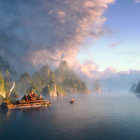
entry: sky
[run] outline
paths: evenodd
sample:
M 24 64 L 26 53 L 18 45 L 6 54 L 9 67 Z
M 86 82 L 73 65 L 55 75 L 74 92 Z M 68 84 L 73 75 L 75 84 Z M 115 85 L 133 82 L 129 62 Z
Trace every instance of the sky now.
M 50 64 L 50 67 L 55 68 L 58 64 L 64 60 L 68 61 L 69 66 L 79 73 L 83 74 L 90 78 L 99 77 L 105 75 L 111 75 L 118 72 L 134 70 L 140 70 L 140 64 L 139 66 L 140 58 L 139 52 L 140 48 L 139 46 L 140 16 L 140 0 L 50 0 L 0 0 L 0 55 L 6 59 L 7 59 L 10 65 L 14 66 L 16 70 L 22 72 L 26 71 L 29 72 L 34 71 L 46 64 Z
M 90 40 L 89 40 L 85 43 L 87 43 L 89 47 L 88 51 L 85 52 L 85 50 L 81 51 L 79 55 L 78 54 L 78 59 L 83 62 L 86 58 L 87 59 L 94 61 L 99 67 L 99 71 L 103 71 L 109 67 L 111 67 L 119 71 L 140 70 L 140 54 L 139 56 L 140 48 L 140 38 L 139 34 L 140 30 L 140 3 L 136 3 L 135 1 L 131 0 L 115 0 L 117 1 L 113 4 L 109 6 L 105 13 L 106 21 L 104 24 L 104 28 L 109 29 L 110 29 L 110 33 L 106 33 L 94 43 Z

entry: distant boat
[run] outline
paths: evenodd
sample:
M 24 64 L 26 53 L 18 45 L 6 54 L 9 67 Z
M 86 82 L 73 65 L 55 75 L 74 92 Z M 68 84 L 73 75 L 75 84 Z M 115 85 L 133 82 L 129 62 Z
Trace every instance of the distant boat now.
M 74 102 L 74 98 L 72 98 L 70 102 L 70 104 L 73 104 Z

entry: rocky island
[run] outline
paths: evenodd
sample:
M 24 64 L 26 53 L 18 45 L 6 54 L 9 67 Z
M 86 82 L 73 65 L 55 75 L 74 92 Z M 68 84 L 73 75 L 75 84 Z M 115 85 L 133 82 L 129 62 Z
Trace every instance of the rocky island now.
M 35 72 L 31 75 L 28 73 L 23 73 L 19 78 L 15 78 L 15 76 L 13 76 L 9 70 L 9 66 L 8 66 L 6 71 L 4 71 L 2 69 L 2 73 L 0 73 L 0 98 L 1 100 L 6 97 L 7 97 L 10 91 L 14 80 L 16 86 L 12 89 L 11 93 L 11 97 L 22 96 L 26 93 L 27 90 L 33 89 L 39 94 L 43 95 L 44 97 L 47 96 L 64 96 L 70 93 L 88 93 L 88 89 L 84 81 L 82 81 L 78 75 L 71 69 L 69 67 L 66 61 L 64 61 L 59 64 L 59 65 L 55 70 L 51 70 L 48 65 L 43 66 L 39 71 Z M 7 68 L 3 69 L 5 70 Z

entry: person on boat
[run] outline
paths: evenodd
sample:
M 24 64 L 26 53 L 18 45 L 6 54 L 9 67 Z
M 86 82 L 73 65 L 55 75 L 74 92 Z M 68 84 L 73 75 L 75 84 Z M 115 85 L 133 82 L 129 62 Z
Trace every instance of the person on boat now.
M 27 97 L 30 102 L 31 100 L 31 96 L 32 98 L 31 92 L 30 94 L 29 92 Z
M 28 101 L 28 98 L 26 94 L 24 96 L 25 101 Z
M 44 98 L 39 94 L 38 99 L 41 100 Z
M 74 98 L 72 98 L 70 102 L 70 104 L 73 104 L 74 102 Z
M 73 103 L 75 101 L 73 97 L 71 100 Z
M 37 93 L 33 93 L 35 94 L 32 96 L 37 97 Z

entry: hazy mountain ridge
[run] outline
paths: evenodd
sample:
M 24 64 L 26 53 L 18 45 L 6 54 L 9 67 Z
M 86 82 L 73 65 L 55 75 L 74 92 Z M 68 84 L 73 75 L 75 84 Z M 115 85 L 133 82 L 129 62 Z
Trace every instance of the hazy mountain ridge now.
M 133 84 L 138 82 L 139 80 L 140 82 L 140 72 L 138 71 L 132 71 L 128 73 L 124 73 L 118 74 L 112 77 L 105 79 L 101 79 L 100 81 L 102 86 L 105 91 L 111 90 L 112 91 L 123 91 L 128 92 Z
M 61 96 L 66 94 L 67 93 L 88 93 L 88 89 L 84 81 L 81 80 L 79 76 L 77 76 L 75 72 L 69 68 L 67 63 L 68 62 L 64 61 L 53 71 L 51 70 L 48 65 L 43 66 L 38 72 L 36 72 L 31 76 L 27 73 L 22 74 L 18 80 L 16 84 L 17 85 L 17 89 L 20 94 L 25 94 L 28 89 L 31 86 L 35 88 L 38 93 L 42 93 L 44 95 L 50 95 L 54 96 L 61 95 Z
M 95 78 L 89 78 L 84 75 L 80 77 L 86 81 L 86 82 L 88 86 L 88 88 L 92 91 L 94 91 L 94 83 L 95 85 L 96 81 L 98 81 L 102 89 L 102 91 L 113 92 L 113 91 L 120 92 L 120 91 L 123 92 L 129 92 L 131 87 L 134 83 L 138 83 L 140 80 L 140 71 L 131 71 L 127 72 L 122 72 L 116 73 L 112 75 L 111 75 L 108 77 L 103 76 L 102 78 L 102 76 L 97 79 L 98 78 L 93 79 Z

